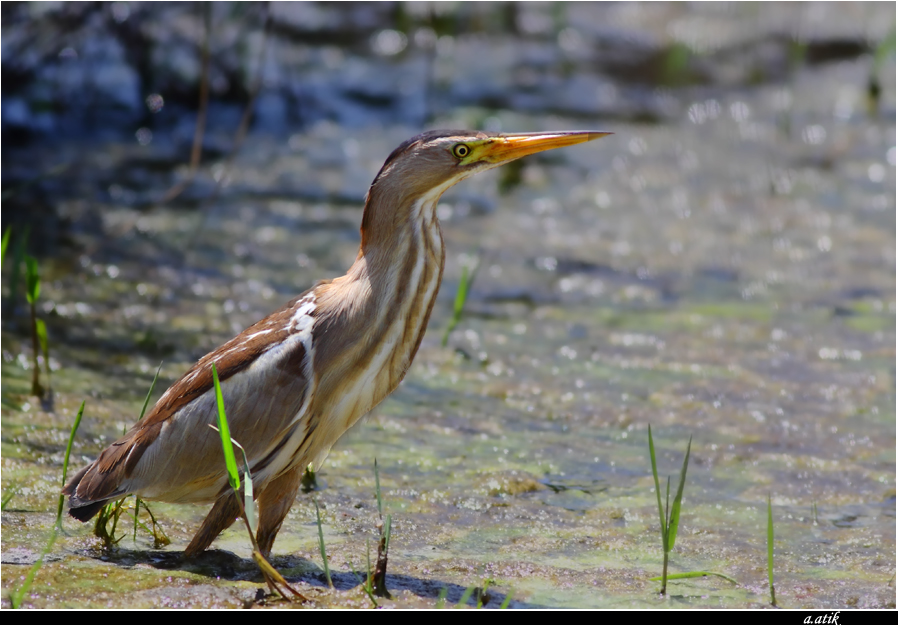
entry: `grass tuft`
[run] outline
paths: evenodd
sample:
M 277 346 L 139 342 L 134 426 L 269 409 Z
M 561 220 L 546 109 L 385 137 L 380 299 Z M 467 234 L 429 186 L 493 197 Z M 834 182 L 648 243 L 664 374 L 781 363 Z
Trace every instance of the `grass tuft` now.
M 115 538 L 115 533 L 121 514 L 127 511 L 124 503 L 130 495 L 109 503 L 101 509 L 94 527 L 94 534 L 103 540 L 105 548 L 110 548 L 122 540 L 125 535 Z M 156 519 L 147 503 L 135 495 L 134 512 L 130 514 L 134 520 L 133 529 L 133 539 L 136 543 L 136 534 L 138 526 L 148 530 L 153 535 L 155 549 L 170 544 L 170 540 L 162 527 Z M 144 416 L 157 383 L 162 364 L 161 362 L 156 371 L 141 410 L 138 421 L 142 420 Z M 152 529 L 148 529 L 145 524 L 139 523 L 139 514 L 141 506 L 148 513 L 151 519 Z M 108 527 L 111 521 L 112 527 Z
M 118 522 L 125 509 L 124 504 L 128 497 L 123 497 L 115 501 L 111 501 L 102 508 L 97 518 L 94 530 L 94 534 L 103 541 L 105 549 L 109 549 L 120 542 L 125 535 L 115 538 Z
M 665 503 L 662 505 L 656 458 L 650 424 L 648 428 L 649 449 L 658 507 L 660 522 L 663 553 L 662 586 L 659 594 L 665 595 L 666 591 L 668 576 L 669 555 L 675 545 L 678 528 L 683 493 L 691 448 L 692 437 L 690 437 L 680 474 L 679 482 L 673 505 L 670 504 L 670 479 L 668 477 Z
M 147 503 L 135 495 L 134 526 L 133 540 L 136 542 L 138 524 L 147 532 L 152 534 L 154 541 L 154 548 L 159 548 L 168 545 L 171 541 L 166 534 L 161 526 L 156 519 Z M 138 421 L 142 420 L 145 414 L 156 385 L 163 362 L 161 362 L 155 373 L 141 410 Z M 139 513 L 141 505 L 146 510 L 151 520 L 152 529 L 148 528 L 145 524 L 139 522 Z

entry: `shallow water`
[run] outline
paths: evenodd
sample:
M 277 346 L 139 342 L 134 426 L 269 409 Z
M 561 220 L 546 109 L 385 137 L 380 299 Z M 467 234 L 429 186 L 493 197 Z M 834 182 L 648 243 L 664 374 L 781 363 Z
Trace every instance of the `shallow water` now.
M 710 83 L 650 91 L 664 118 L 648 123 L 627 121 L 627 101 L 617 101 L 613 122 L 589 114 L 556 116 L 472 107 L 443 115 L 433 127 L 490 127 L 507 131 L 592 127 L 616 133 L 600 141 L 526 159 L 514 178 L 501 170 L 473 178 L 445 194 L 440 212 L 448 252 L 444 283 L 420 352 L 401 388 L 339 442 L 319 472 L 319 490 L 300 496 L 274 544 L 275 565 L 319 606 L 370 606 L 352 570 L 363 570 L 367 539 L 375 540 L 374 457 L 393 529 L 387 582 L 397 607 L 432 607 L 445 586 L 451 604 L 470 586 L 489 583 L 487 607 L 497 607 L 513 592 L 512 607 L 762 607 L 767 605 L 766 499 L 774 505 L 777 599 L 788 608 L 895 607 L 895 111 L 894 56 L 884 71 L 882 113 L 868 114 L 863 95 L 872 60 L 867 55 L 795 68 L 787 79 L 732 86 L 741 63 L 720 54 L 706 63 Z M 201 203 L 215 184 L 204 177 L 186 196 L 165 206 L 151 202 L 170 182 L 175 165 L 163 147 L 114 145 L 82 152 L 76 144 L 57 149 L 56 157 L 80 156 L 63 177 L 65 192 L 49 199 L 66 235 L 42 263 L 41 315 L 48 322 L 54 399 L 51 411 L 30 396 L 30 339 L 23 301 L 3 319 L 3 494 L 13 493 L 2 514 L 3 589 L 16 588 L 41 550 L 53 524 L 63 456 L 72 419 L 82 399 L 88 404 L 74 449 L 73 468 L 90 460 L 136 418 L 159 361 L 163 362 L 156 396 L 202 355 L 323 277 L 339 275 L 356 257 L 362 196 L 386 154 L 420 128 L 397 126 L 353 130 L 322 122 L 291 138 L 250 135 L 213 207 Z M 173 544 L 158 550 L 144 530 L 107 552 L 87 528 L 70 519 L 25 602 L 32 607 L 238 607 L 251 602 L 262 586 L 244 534 L 232 527 L 195 563 L 177 558 L 207 511 L 201 507 L 150 504 Z M 691 436 L 691 456 L 672 572 L 704 570 L 727 574 L 739 585 L 714 577 L 671 582 L 667 598 L 658 595 L 662 555 L 646 431 L 651 424 L 662 476 L 676 476 Z M 441 348 L 462 266 L 476 256 L 480 266 L 461 322 Z M 325 589 L 312 498 L 321 504 L 327 549 L 338 590 Z M 734 26 L 740 16 L 684 13 L 675 23 L 685 28 Z M 621 16 L 646 36 L 662 37 L 664 12 L 641 13 Z M 851 14 L 843 29 L 870 21 Z M 820 18 L 840 35 L 832 13 Z M 763 57 L 751 38 L 745 49 Z

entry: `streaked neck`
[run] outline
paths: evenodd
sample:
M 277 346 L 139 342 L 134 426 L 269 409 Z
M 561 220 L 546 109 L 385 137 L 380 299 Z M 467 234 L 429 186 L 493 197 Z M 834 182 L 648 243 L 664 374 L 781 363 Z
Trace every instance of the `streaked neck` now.
M 345 275 L 316 289 L 315 368 L 324 374 L 318 388 L 320 395 L 338 397 L 352 380 L 364 380 L 360 414 L 345 417 L 350 421 L 367 412 L 395 388 L 405 375 L 420 345 L 439 289 L 444 263 L 443 241 L 435 213 L 435 206 L 412 207 L 421 216 L 384 239 L 363 231 L 363 243 L 356 261 Z

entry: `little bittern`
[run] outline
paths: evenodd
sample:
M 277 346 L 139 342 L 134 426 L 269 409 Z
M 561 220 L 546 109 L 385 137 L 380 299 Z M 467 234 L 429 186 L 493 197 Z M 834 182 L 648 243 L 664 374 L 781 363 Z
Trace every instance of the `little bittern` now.
M 319 283 L 200 360 L 164 394 L 149 413 L 65 486 L 64 492 L 70 496 L 70 516 L 86 522 L 108 501 L 132 493 L 148 500 L 215 504 L 186 550 L 187 556 L 202 552 L 239 514 L 239 505 L 229 485 L 219 435 L 207 425 L 215 423 L 217 413 L 211 366 L 216 364 L 232 437 L 244 447 L 251 469 L 259 512 L 258 545 L 266 556 L 297 493 L 304 469 L 311 463 L 319 464 L 339 437 L 395 389 L 408 370 L 420 344 L 440 285 L 446 255 L 435 207 L 444 191 L 467 177 L 533 153 L 598 139 L 610 133 L 585 131 L 501 135 L 467 131 L 429 131 L 404 142 L 387 159 L 368 191 L 361 226 L 361 243 L 357 258 L 344 276 Z

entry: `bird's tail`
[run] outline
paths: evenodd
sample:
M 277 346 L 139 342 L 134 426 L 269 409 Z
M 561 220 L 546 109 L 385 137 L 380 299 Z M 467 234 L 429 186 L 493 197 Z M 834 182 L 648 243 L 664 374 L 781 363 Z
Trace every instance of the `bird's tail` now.
M 84 477 L 94 466 L 94 463 L 84 468 L 75 475 L 62 490 L 62 494 L 69 495 L 69 515 L 82 522 L 86 522 L 96 515 L 105 504 L 114 497 L 110 497 L 96 500 L 90 499 L 83 499 L 77 495 L 78 487 Z

